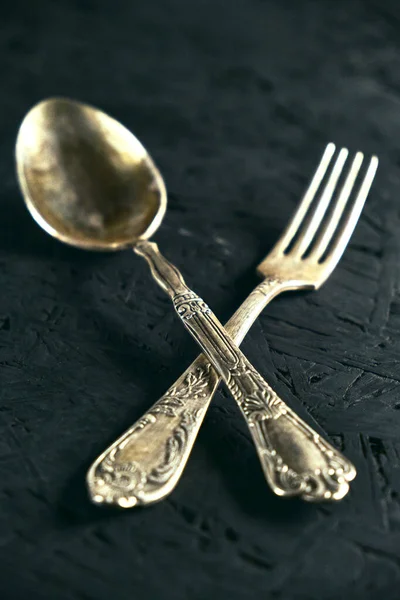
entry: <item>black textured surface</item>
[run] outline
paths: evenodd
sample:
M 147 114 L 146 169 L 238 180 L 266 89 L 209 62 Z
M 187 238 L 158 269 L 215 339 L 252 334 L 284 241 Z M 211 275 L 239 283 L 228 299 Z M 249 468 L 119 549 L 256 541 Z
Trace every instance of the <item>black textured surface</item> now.
M 399 269 L 400 9 L 395 1 L 288 2 L 252 0 L 128 2 L 42 0 L 35 3 L 10 2 L 2 6 L 0 29 L 0 208 L 0 597 L 4 600 L 132 600 L 280 599 L 301 600 L 398 598 L 400 579 L 400 318 Z M 336 506 L 314 506 L 276 499 L 266 486 L 246 430 L 233 403 L 219 392 L 209 413 L 181 483 L 169 499 L 151 508 L 125 512 L 103 511 L 89 504 L 84 487 L 84 472 L 98 453 L 153 403 L 197 353 L 160 290 L 152 282 L 143 261 L 129 252 L 109 256 L 74 251 L 50 239 L 34 224 L 23 205 L 14 176 L 13 149 L 18 123 L 34 102 L 58 93 L 97 105 L 132 129 L 150 150 L 166 178 L 171 203 L 157 240 L 167 255 L 182 268 L 187 280 L 225 320 L 256 283 L 255 267 L 279 235 L 328 141 L 380 155 L 381 167 L 353 240 L 333 276 L 318 293 L 286 295 L 274 301 L 254 326 L 242 348 L 288 402 L 317 420 L 355 463 L 359 473 L 349 497 Z

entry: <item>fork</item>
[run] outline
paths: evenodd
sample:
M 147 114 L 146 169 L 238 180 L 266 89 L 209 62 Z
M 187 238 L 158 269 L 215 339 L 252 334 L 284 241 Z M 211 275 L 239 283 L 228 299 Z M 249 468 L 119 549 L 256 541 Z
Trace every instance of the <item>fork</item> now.
M 263 280 L 251 293 L 227 324 L 226 329 L 230 336 L 221 360 L 221 348 L 203 348 L 208 356 L 200 355 L 148 412 L 98 457 L 87 473 L 87 485 L 92 501 L 128 508 L 137 505 L 146 505 L 161 500 L 175 488 L 184 469 L 209 404 L 220 382 L 220 377 L 210 363 L 211 358 L 239 406 L 252 434 L 265 476 L 273 491 L 280 496 L 299 496 L 308 501 L 339 500 L 347 494 L 350 482 L 356 475 L 355 467 L 286 405 L 254 369 L 233 343 L 240 344 L 255 320 L 270 301 L 284 291 L 302 289 L 318 289 L 330 275 L 344 251 L 355 227 L 372 184 L 378 165 L 378 157 L 372 156 L 355 196 L 350 200 L 363 160 L 363 153 L 357 152 L 341 187 L 341 177 L 349 150 L 342 148 L 333 164 L 335 145 L 331 143 L 326 147 L 319 165 L 297 210 L 280 239 L 257 269 Z M 189 308 L 193 298 L 185 297 L 176 308 L 186 319 L 185 325 L 189 327 L 197 313 Z M 152 257 L 146 257 L 155 271 L 157 266 L 156 246 Z M 214 317 L 203 307 L 212 327 Z M 227 357 L 232 363 L 226 367 Z

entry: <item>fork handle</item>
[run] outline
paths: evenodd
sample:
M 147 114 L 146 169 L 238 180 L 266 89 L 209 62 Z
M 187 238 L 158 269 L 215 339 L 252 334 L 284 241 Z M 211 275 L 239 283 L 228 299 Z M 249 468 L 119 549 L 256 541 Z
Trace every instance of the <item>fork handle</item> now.
M 122 507 L 131 507 L 137 505 L 147 505 L 162 500 L 175 488 L 181 476 L 193 447 L 207 410 L 221 380 L 205 355 L 201 354 L 154 405 L 132 426 L 104 451 L 91 466 L 87 475 L 87 482 L 91 498 L 96 502 L 118 505 Z M 226 325 L 226 329 L 238 345 L 242 342 L 251 326 L 268 303 L 286 288 L 281 280 L 267 277 L 253 290 Z
M 216 369 L 240 407 L 250 429 L 267 480 L 275 493 L 282 496 L 299 496 L 307 500 L 338 500 L 346 494 L 349 488 L 348 483 L 356 474 L 352 464 L 305 423 L 283 402 L 244 356 L 205 303 L 187 287 L 177 269 L 162 257 L 155 243 L 143 242 L 136 249 L 137 253 L 143 255 L 150 265 L 154 278 L 171 297 L 178 315 Z M 124 507 L 147 503 L 161 499 L 175 486 L 183 469 L 208 404 L 218 384 L 218 376 L 204 358 L 200 356 L 196 375 L 191 368 L 178 380 L 178 386 L 160 400 L 149 413 L 105 452 L 94 464 L 88 474 L 89 489 L 94 501 L 114 503 Z M 156 413 L 166 414 L 177 407 L 186 406 L 186 399 L 176 392 L 186 383 L 191 400 L 200 400 L 197 410 L 195 401 L 192 412 L 182 412 L 180 426 L 169 434 L 164 464 L 150 472 L 142 470 L 138 461 L 146 455 L 146 450 L 154 453 L 154 444 L 158 445 L 155 427 L 148 445 L 139 443 L 137 447 L 129 442 L 139 431 L 157 423 Z M 129 447 L 124 463 L 117 459 L 118 453 Z M 197 394 L 193 392 L 192 387 L 197 388 Z

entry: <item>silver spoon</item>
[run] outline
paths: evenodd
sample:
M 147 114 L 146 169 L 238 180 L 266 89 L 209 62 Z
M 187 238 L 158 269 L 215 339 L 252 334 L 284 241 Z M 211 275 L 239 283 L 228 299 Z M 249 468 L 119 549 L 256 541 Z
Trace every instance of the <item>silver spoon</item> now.
M 166 209 L 166 189 L 161 175 L 142 144 L 121 124 L 95 108 L 67 99 L 54 98 L 43 101 L 30 110 L 20 127 L 16 148 L 18 177 L 27 207 L 38 224 L 51 235 L 68 244 L 86 249 L 101 250 L 115 250 L 133 247 L 136 253 L 145 257 L 150 266 L 153 277 L 172 299 L 176 312 L 224 381 L 239 406 L 250 428 L 265 475 L 274 492 L 279 495 L 300 496 L 307 500 L 338 500 L 346 494 L 349 488 L 348 482 L 356 475 L 352 464 L 305 423 L 277 395 L 249 362 L 201 298 L 188 288 L 178 270 L 161 255 L 155 243 L 147 241 L 160 225 Z M 105 500 L 101 492 L 102 481 L 97 481 L 93 500 L 99 503 Z M 124 507 L 124 498 L 119 503 Z

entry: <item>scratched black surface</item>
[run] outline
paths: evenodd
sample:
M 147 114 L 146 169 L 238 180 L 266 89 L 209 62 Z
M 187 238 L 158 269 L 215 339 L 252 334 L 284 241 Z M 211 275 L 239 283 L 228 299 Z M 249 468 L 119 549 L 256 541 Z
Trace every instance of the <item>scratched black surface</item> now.
M 400 298 L 399 290 L 400 172 L 400 10 L 396 1 L 311 2 L 246 0 L 115 2 L 99 0 L 22 3 L 17 0 L 2 6 L 0 28 L 0 551 L 0 596 L 5 600 L 202 599 L 212 598 L 305 600 L 398 598 L 400 579 Z M 97 105 L 130 127 L 150 150 L 166 178 L 171 203 L 157 240 L 167 255 L 181 267 L 187 279 L 225 320 L 256 283 L 255 267 L 279 235 L 328 141 L 380 155 L 381 165 L 374 187 L 348 250 L 327 284 L 317 293 L 286 295 L 274 301 L 254 326 L 243 346 L 248 356 L 290 404 L 319 423 L 356 464 L 359 473 L 349 497 L 336 506 L 314 506 L 276 499 L 266 487 L 246 429 L 234 404 L 222 393 L 217 394 L 180 485 L 166 501 L 151 508 L 119 513 L 90 506 L 84 487 L 84 472 L 98 453 L 151 405 L 196 355 L 196 350 L 148 274 L 144 262 L 129 252 L 113 255 L 86 254 L 60 245 L 38 229 L 23 206 L 14 174 L 13 150 L 18 124 L 32 104 L 49 95 L 66 95 Z

